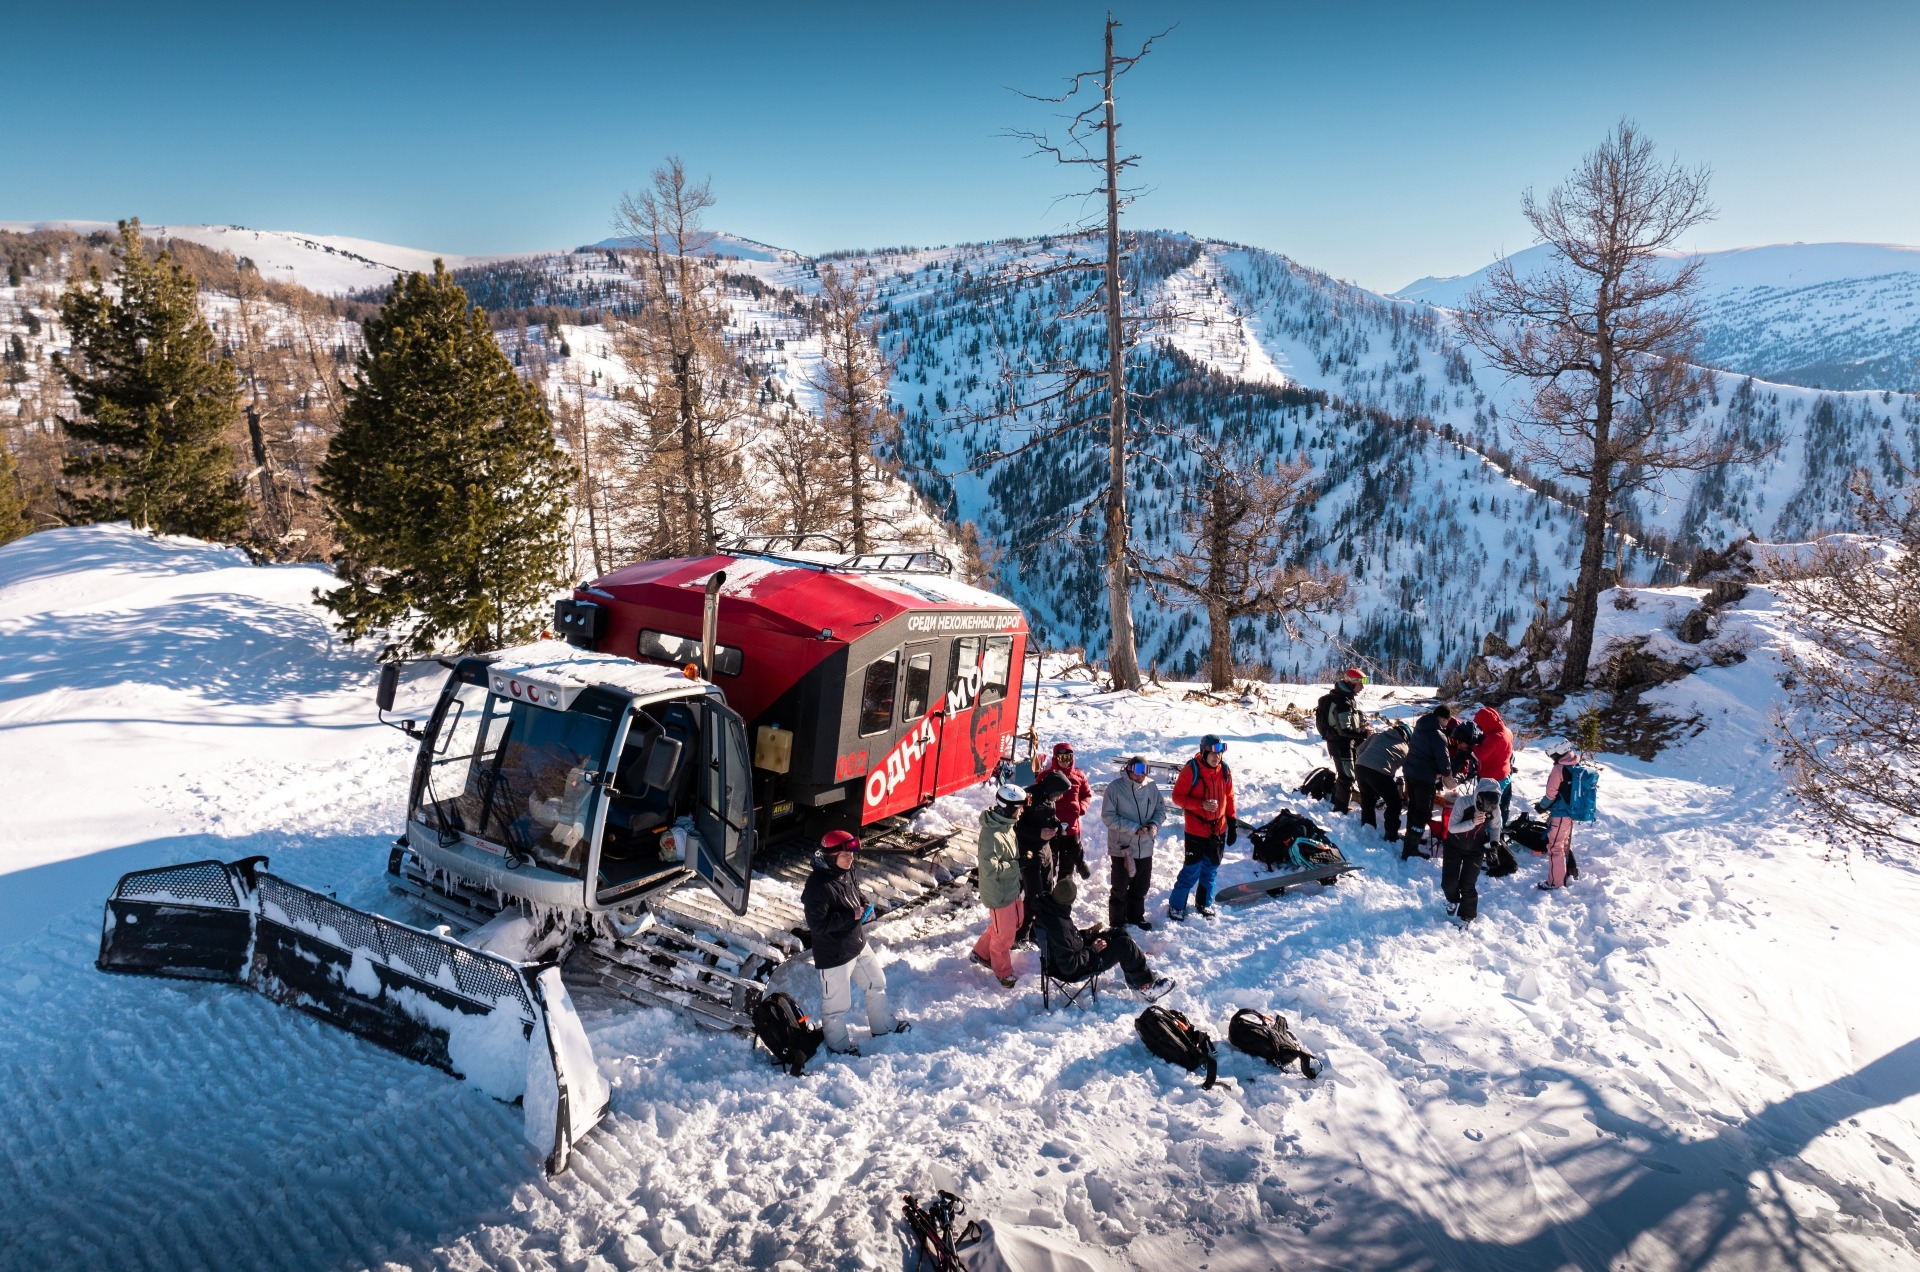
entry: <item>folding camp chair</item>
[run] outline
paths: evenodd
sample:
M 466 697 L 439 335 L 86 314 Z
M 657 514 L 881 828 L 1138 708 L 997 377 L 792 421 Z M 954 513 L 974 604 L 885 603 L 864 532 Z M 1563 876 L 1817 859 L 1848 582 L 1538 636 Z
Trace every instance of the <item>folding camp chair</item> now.
M 1053 971 L 1050 955 L 1050 943 L 1043 928 L 1036 926 L 1033 933 L 1040 955 L 1040 976 L 1044 1008 L 1050 1012 L 1052 1008 L 1051 1000 L 1057 991 L 1065 1006 L 1085 1006 L 1081 999 L 1097 1004 L 1101 978 L 1104 972 L 1097 972 L 1077 980 L 1056 975 Z

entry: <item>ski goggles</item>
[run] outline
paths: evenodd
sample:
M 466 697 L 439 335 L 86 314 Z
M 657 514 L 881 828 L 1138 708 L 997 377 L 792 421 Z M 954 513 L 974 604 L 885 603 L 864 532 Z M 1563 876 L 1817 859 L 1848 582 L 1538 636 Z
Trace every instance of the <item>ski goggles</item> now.
M 1147 765 L 1141 761 L 1135 761 L 1128 766 L 1128 770 L 1131 774 L 1138 775 L 1144 775 L 1147 771 Z
M 1219 741 L 1203 748 L 1204 753 L 1220 754 L 1224 754 L 1227 748 L 1227 744 L 1223 741 Z

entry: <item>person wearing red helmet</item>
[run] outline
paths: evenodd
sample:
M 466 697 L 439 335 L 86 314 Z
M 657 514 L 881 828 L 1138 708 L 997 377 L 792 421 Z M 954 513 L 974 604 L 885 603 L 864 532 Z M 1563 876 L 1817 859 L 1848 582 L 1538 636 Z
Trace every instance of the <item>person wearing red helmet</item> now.
M 1090 878 L 1090 869 L 1085 863 L 1081 832 L 1082 819 L 1092 803 L 1090 782 L 1083 771 L 1077 768 L 1074 747 L 1065 741 L 1054 744 L 1049 762 L 1036 773 L 1036 781 L 1045 782 L 1050 776 L 1057 775 L 1067 783 L 1067 789 L 1053 799 L 1053 810 L 1061 825 L 1054 844 L 1056 877 L 1075 871 L 1083 878 Z
M 1325 744 L 1335 775 L 1335 784 L 1332 796 L 1333 812 L 1343 813 L 1349 812 L 1354 780 L 1355 749 L 1369 737 L 1365 719 L 1357 704 L 1358 693 L 1367 682 L 1367 676 L 1359 668 L 1350 668 L 1337 678 L 1327 693 L 1316 703 L 1316 724 Z
M 801 899 L 812 942 L 812 951 L 822 990 L 821 1022 L 828 1050 L 857 1056 L 860 1052 L 848 1034 L 845 1017 L 852 1005 L 852 988 L 857 984 L 864 992 L 870 1031 L 875 1036 L 908 1029 L 907 1021 L 897 1020 L 888 1005 L 884 972 L 864 937 L 864 927 L 876 914 L 852 874 L 860 841 L 850 832 L 836 829 L 823 837 Z

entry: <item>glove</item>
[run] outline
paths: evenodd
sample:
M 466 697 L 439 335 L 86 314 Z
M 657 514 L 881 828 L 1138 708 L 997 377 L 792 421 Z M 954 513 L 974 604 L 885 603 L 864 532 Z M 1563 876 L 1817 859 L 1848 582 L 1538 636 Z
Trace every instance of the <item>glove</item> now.
M 1136 873 L 1135 864 L 1135 859 L 1131 856 L 1127 856 L 1120 859 L 1125 863 L 1125 873 L 1130 877 Z
M 1226 841 L 1227 845 L 1232 846 L 1237 843 L 1238 833 L 1237 824 L 1230 823 L 1226 832 Z
M 1534 804 L 1534 811 L 1543 813 L 1550 807 L 1549 803 L 1546 799 L 1541 799 Z
M 1090 879 L 1091 875 L 1091 870 L 1083 858 L 1075 863 L 1074 868 L 1075 872 L 1083 879 Z
M 868 904 L 865 908 L 860 917 L 859 922 L 863 924 L 871 921 L 874 917 L 876 912 L 875 908 L 872 904 Z

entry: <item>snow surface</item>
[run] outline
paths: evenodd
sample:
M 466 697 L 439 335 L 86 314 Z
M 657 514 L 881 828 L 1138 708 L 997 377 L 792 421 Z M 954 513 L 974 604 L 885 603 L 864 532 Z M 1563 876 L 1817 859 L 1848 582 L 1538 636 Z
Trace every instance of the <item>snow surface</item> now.
M 250 567 L 234 552 L 98 526 L 39 534 L 0 550 L 0 760 L 15 777 L 14 816 L 0 850 L 0 1138 L 11 1186 L 0 1191 L 1 1264 L 26 1267 L 905 1268 L 898 1195 L 951 1187 L 996 1228 L 1005 1267 L 1174 1268 L 1920 1267 L 1913 1216 L 1920 1203 L 1920 988 L 1909 975 L 1920 879 L 1866 853 L 1828 855 L 1789 828 L 1763 732 L 1783 618 L 1763 587 L 1721 619 L 1754 640 L 1751 658 L 1653 691 L 1708 720 L 1707 731 L 1652 763 L 1603 756 L 1602 821 L 1577 839 L 1584 879 L 1559 895 L 1532 890 L 1541 865 L 1484 886 L 1483 919 L 1468 933 L 1446 924 L 1431 864 L 1404 864 L 1356 821 L 1315 809 L 1365 873 L 1144 937 L 1150 959 L 1180 982 L 1169 1003 L 1219 1033 L 1235 1005 L 1281 1011 L 1328 1066 L 1315 1084 L 1225 1052 L 1217 1090 L 1148 1057 L 1132 1031 L 1139 1003 L 1118 989 L 1089 1011 L 1042 1012 L 1028 952 L 1012 993 L 966 961 L 983 915 L 965 894 L 878 929 L 894 997 L 916 1028 L 787 1078 L 746 1046 L 665 1012 L 576 1000 L 613 1092 L 609 1121 L 582 1141 L 569 1174 L 547 1181 L 512 1109 L 463 1084 L 233 987 L 104 975 L 93 968 L 104 896 L 119 872 L 154 863 L 269 852 L 283 875 L 417 922 L 381 879 L 409 768 L 406 739 L 372 723 L 372 660 L 335 643 L 307 598 L 322 570 Z M 1273 709 L 1318 696 L 1315 686 L 1276 686 L 1259 702 L 1187 701 L 1181 685 L 1140 697 L 1049 678 L 1039 705 L 1043 739 L 1071 738 L 1099 778 L 1133 750 L 1176 761 L 1208 730 L 1226 737 L 1247 815 L 1272 813 L 1320 750 Z M 1096 877 L 1081 908 L 1089 921 L 1104 908 L 1102 832 L 1088 822 Z M 1531 748 L 1518 761 L 1521 798 L 1539 792 L 1547 760 Z M 926 821 L 969 818 L 985 791 L 941 801 Z M 1408 713 L 1411 692 L 1370 692 L 1367 706 Z M 435 686 L 423 674 L 401 706 L 419 709 Z M 1169 881 L 1179 853 L 1163 841 L 1155 877 Z M 1222 882 L 1251 877 L 1239 849 Z

